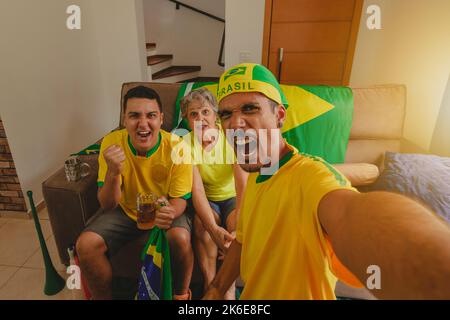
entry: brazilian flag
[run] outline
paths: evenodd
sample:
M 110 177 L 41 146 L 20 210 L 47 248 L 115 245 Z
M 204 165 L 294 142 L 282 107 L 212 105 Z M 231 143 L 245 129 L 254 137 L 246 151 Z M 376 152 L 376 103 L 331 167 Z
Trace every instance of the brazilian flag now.
M 320 157 L 332 164 L 344 162 L 353 116 L 353 94 L 351 89 L 347 87 L 330 86 L 280 85 L 282 90 L 288 102 L 287 117 L 283 125 L 282 134 L 289 144 L 294 146 L 303 153 Z M 205 87 L 217 96 L 217 83 L 209 82 L 207 83 L 184 83 L 180 89 L 176 104 L 174 128 L 181 128 L 188 129 L 187 121 L 182 119 L 181 115 L 180 104 L 181 99 L 191 91 L 201 87 Z
M 138 283 L 138 291 L 136 296 L 136 300 L 172 300 L 172 282 L 169 246 L 165 231 L 158 228 L 159 227 L 154 227 L 149 233 L 149 239 L 142 253 L 141 260 L 142 258 L 143 263 Z
M 332 164 L 344 162 L 352 122 L 353 112 L 353 97 L 352 90 L 347 87 L 317 86 L 299 86 L 281 85 L 281 88 L 289 103 L 287 110 L 287 118 L 282 129 L 282 135 L 289 143 L 304 153 L 320 157 Z

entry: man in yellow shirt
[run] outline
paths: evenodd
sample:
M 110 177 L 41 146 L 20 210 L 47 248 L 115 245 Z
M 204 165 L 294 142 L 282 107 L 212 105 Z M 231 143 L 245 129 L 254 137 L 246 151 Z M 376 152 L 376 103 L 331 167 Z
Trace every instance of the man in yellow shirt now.
M 163 116 L 161 102 L 157 93 L 152 89 L 141 86 L 129 90 L 124 99 L 124 129 L 112 132 L 103 138 L 99 158 L 98 187 L 98 199 L 104 212 L 88 225 L 77 241 L 76 246 L 81 268 L 94 299 L 112 299 L 112 272 L 109 258 L 128 242 L 148 232 L 137 228 L 136 219 L 137 211 L 136 204 L 137 193 L 152 192 L 168 204 L 156 211 L 154 225 L 166 230 L 171 252 L 174 298 L 183 299 L 190 297 L 189 285 L 193 267 L 193 256 L 191 241 L 192 216 L 186 212 L 186 199 L 191 198 L 192 182 L 192 164 L 175 164 L 171 159 L 172 150 L 180 142 L 174 140 L 169 133 L 162 130 Z
M 236 232 L 236 239 L 231 245 L 223 265 L 205 295 L 205 299 L 220 299 L 240 273 L 245 284 L 241 299 L 335 299 L 334 290 L 336 278 L 356 286 L 366 283 L 368 268 L 374 265 L 380 267 L 382 283 L 381 289 L 372 291 L 378 298 L 425 298 L 450 299 L 450 246 L 450 229 L 423 206 L 403 196 L 385 192 L 358 193 L 342 175 L 321 159 L 300 153 L 282 138 L 280 129 L 286 117 L 286 100 L 273 74 L 263 66 L 254 64 L 241 64 L 225 72 L 220 79 L 218 89 L 219 113 L 224 130 L 242 130 L 245 134 L 245 139 L 231 135 L 241 168 L 250 173 Z

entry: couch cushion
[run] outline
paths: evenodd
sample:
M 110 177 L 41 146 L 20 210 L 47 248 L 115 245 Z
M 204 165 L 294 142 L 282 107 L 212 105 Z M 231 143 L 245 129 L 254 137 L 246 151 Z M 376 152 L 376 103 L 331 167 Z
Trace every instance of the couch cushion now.
M 350 139 L 400 139 L 402 136 L 405 113 L 406 97 L 406 87 L 403 85 L 386 85 L 384 86 L 377 86 L 366 88 L 353 88 L 354 102 L 354 107 L 353 122 L 350 135 Z
M 350 139 L 347 148 L 345 163 L 370 163 L 375 165 L 380 166 L 383 158 L 384 153 L 387 151 L 396 152 L 400 151 L 400 140 L 386 140 L 382 139 L 376 140 L 366 140 Z

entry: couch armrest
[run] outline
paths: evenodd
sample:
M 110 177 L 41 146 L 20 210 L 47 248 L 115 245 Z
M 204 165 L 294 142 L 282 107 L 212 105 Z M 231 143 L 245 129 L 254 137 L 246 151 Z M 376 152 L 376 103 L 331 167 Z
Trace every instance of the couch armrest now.
M 375 182 L 379 176 L 380 172 L 378 167 L 374 164 L 362 163 L 344 163 L 342 164 L 337 164 L 333 165 L 336 169 L 342 173 L 351 183 L 353 187 L 361 187 L 369 185 Z
M 65 175 L 64 168 L 60 169 L 46 180 L 42 183 L 43 195 L 48 209 L 48 213 L 58 251 L 61 263 L 69 265 L 69 258 L 67 252 L 68 247 L 75 244 L 76 240 L 85 227 L 87 222 L 97 211 L 100 207 L 97 198 L 97 189 L 98 155 L 89 155 L 87 156 L 80 156 L 81 160 L 89 164 L 91 168 L 89 175 L 76 182 L 68 182 Z

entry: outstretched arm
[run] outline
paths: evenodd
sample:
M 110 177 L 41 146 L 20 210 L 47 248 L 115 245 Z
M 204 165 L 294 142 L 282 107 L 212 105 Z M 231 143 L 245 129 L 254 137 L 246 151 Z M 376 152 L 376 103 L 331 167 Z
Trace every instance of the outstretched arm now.
M 329 236 L 334 249 L 339 258 L 360 280 L 364 285 L 370 275 L 366 269 L 372 265 L 379 266 L 381 273 L 381 290 L 371 290 L 374 295 L 380 298 L 395 299 L 450 299 L 450 228 L 442 221 L 427 209 L 418 203 L 403 196 L 386 192 L 374 192 L 362 194 L 346 190 L 339 190 L 328 193 L 320 202 L 318 212 L 320 222 L 325 231 Z
M 240 267 L 241 245 L 238 241 L 234 240 L 231 244 L 230 248 L 219 271 L 209 287 L 203 299 L 208 300 L 223 300 L 226 292 L 232 284 L 238 277 L 240 273 Z

